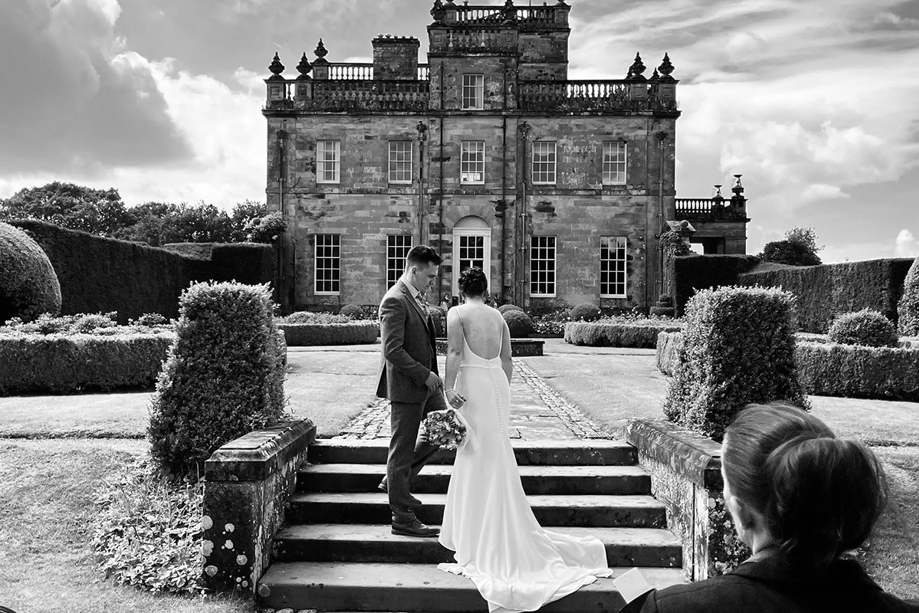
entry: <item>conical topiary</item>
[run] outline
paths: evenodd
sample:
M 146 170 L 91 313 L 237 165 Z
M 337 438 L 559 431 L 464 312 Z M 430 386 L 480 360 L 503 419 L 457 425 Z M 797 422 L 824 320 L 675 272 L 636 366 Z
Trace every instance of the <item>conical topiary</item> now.
M 898 324 L 900 334 L 906 336 L 919 336 L 919 258 L 918 256 L 911 266 L 904 281 L 904 291 L 898 305 Z

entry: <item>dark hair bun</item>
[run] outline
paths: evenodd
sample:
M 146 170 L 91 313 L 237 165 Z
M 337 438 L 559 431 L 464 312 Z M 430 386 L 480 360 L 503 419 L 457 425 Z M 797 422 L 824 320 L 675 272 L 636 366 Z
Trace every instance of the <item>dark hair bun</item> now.
M 486 276 L 481 268 L 470 268 L 465 270 L 461 273 L 458 281 L 458 285 L 461 291 L 467 296 L 478 296 L 482 295 L 487 291 L 488 281 Z

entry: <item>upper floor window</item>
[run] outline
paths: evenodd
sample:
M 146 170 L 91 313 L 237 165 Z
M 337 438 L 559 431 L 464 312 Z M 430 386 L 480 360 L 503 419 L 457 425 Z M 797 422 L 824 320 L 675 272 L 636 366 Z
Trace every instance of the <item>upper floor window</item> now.
M 556 184 L 556 142 L 544 141 L 535 141 L 533 145 L 532 176 L 532 182 L 535 184 Z
M 627 298 L 626 270 L 627 258 L 626 254 L 627 242 L 626 237 L 601 237 L 600 252 L 600 297 Z
M 462 105 L 462 109 L 484 109 L 484 74 L 463 74 Z
M 340 182 L 340 141 L 317 141 L 317 182 L 336 184 Z
M 530 263 L 530 290 L 531 296 L 550 297 L 555 296 L 556 290 L 556 236 L 531 236 Z
M 411 141 L 389 141 L 389 183 L 409 184 L 412 180 L 412 172 L 413 150 Z
M 603 148 L 602 184 L 606 185 L 624 185 L 626 182 L 626 143 L 622 142 L 604 142 Z
M 336 295 L 340 293 L 341 251 L 341 236 L 337 234 L 316 234 L 315 239 L 315 256 L 314 260 L 315 284 L 315 294 L 320 295 Z
M 462 141 L 461 146 L 461 183 L 466 184 L 484 184 L 485 180 L 485 145 L 484 141 Z

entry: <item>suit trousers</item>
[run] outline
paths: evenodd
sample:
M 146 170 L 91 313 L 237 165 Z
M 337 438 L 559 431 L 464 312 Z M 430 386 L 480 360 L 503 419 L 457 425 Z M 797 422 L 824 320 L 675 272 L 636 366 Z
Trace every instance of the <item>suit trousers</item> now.
M 430 393 L 424 403 L 405 403 L 392 401 L 391 406 L 391 428 L 392 432 L 387 461 L 387 485 L 393 523 L 404 523 L 410 521 L 415 517 L 413 509 L 422 505 L 410 492 L 411 483 L 423 467 L 440 449 L 436 446 L 430 445 L 418 439 L 420 425 L 426 415 L 433 411 L 443 410 L 447 408 L 442 391 L 439 389 Z

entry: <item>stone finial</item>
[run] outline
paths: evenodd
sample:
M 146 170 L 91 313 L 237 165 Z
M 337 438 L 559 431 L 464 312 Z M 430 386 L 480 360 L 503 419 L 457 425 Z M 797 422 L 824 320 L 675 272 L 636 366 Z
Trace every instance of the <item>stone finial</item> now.
M 736 174 L 732 176 L 734 176 L 734 180 L 732 188 L 732 192 L 738 196 L 744 193 L 744 187 L 741 182 L 742 174 Z
M 314 54 L 320 59 L 324 59 L 328 52 L 324 44 L 322 39 L 320 38 L 317 46 L 315 50 L 314 49 Z
M 667 82 L 676 80 L 670 74 L 674 71 L 674 67 L 667 53 L 665 55 L 660 66 L 657 68 L 662 75 L 661 80 Z
M 657 68 L 655 68 L 652 75 L 648 80 L 649 82 L 654 83 L 658 82 L 660 78 L 660 76 Z
M 444 20 L 445 16 L 445 11 L 444 6 L 442 0 L 434 0 L 433 8 L 431 9 L 430 13 L 432 17 L 436 23 L 440 23 Z
M 565 0 L 558 0 L 556 4 L 559 5 L 564 6 L 568 6 Z
M 274 77 L 281 78 L 281 73 L 285 70 L 285 66 L 281 62 L 278 53 L 276 52 L 271 63 L 268 68 L 273 73 Z
M 296 68 L 300 73 L 297 80 L 306 80 L 311 78 L 307 74 L 312 71 L 312 64 L 308 60 L 304 51 L 302 55 L 301 59 Z
M 642 74 L 646 69 L 640 57 L 640 53 L 636 53 L 635 59 L 628 72 L 627 80 L 636 81 L 646 81 L 647 79 Z
M 510 23 L 516 21 L 517 17 L 517 12 L 513 0 L 506 0 L 502 10 L 502 17 L 504 23 Z

